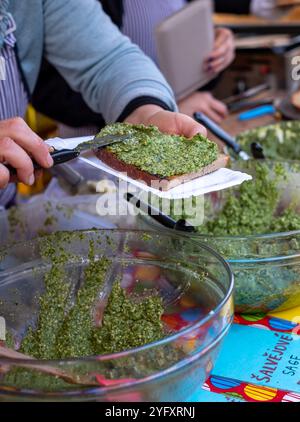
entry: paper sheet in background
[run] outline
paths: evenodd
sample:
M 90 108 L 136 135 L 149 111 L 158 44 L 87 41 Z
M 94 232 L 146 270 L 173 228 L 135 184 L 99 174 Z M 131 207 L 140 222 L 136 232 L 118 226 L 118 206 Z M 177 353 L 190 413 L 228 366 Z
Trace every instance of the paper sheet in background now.
M 124 173 L 122 173 L 111 168 L 105 164 L 91 153 L 84 153 L 79 159 L 105 172 L 115 176 L 129 183 L 137 188 L 154 194 L 162 198 L 171 199 L 181 199 L 188 198 L 192 196 L 199 196 L 211 192 L 223 190 L 235 186 L 239 185 L 244 182 L 253 178 L 249 175 L 238 171 L 235 171 L 225 168 L 220 169 L 210 174 L 193 180 L 176 187 L 166 192 L 159 191 L 129 177 Z M 50 139 L 46 142 L 57 149 L 73 149 L 81 143 L 93 139 L 93 137 L 82 137 L 78 138 L 63 139 L 57 138 Z

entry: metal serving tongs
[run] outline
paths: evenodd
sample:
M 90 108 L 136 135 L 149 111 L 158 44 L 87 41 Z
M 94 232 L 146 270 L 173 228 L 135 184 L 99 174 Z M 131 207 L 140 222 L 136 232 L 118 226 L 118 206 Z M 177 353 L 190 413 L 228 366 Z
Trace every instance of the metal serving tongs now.
M 236 155 L 244 161 L 248 161 L 251 158 L 246 151 L 244 151 L 240 145 L 234 137 L 233 137 L 208 117 L 202 113 L 196 112 L 194 115 L 194 119 L 201 124 L 202 124 L 212 132 L 216 136 L 222 141 L 224 142 L 227 147 L 233 150 Z M 265 159 L 263 148 L 258 142 L 253 142 L 251 145 L 251 152 L 254 159 Z
M 195 227 L 188 224 L 183 218 L 177 221 L 167 215 L 163 213 L 158 209 L 143 201 L 136 197 L 132 194 L 127 192 L 125 195 L 125 199 L 130 203 L 145 213 L 155 221 L 160 224 L 166 228 L 171 229 L 182 232 L 189 233 L 194 233 L 197 231 Z
M 54 166 L 68 162 L 80 156 L 84 152 L 92 150 L 97 150 L 104 147 L 117 143 L 129 140 L 132 138 L 132 135 L 109 135 L 101 137 L 96 137 L 89 141 L 79 144 L 76 148 L 72 149 L 67 149 L 57 150 L 53 147 L 50 147 L 50 153 L 52 157 L 54 162 Z M 9 165 L 6 165 L 11 175 L 16 175 L 16 169 Z M 33 161 L 34 169 L 39 170 L 42 168 L 39 164 Z

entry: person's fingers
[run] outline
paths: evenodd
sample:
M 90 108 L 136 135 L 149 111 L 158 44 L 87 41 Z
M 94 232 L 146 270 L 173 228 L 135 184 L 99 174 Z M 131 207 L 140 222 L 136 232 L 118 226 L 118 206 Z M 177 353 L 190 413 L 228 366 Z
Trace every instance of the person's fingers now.
M 226 105 L 220 101 L 219 101 L 214 98 L 212 98 L 211 103 L 211 107 L 223 118 L 225 118 L 228 114 L 228 109 Z
M 214 50 L 218 49 L 220 47 L 229 39 L 230 35 L 227 31 L 227 30 L 223 28 L 220 28 L 216 30 L 216 35 L 214 45 Z
M 194 111 L 198 111 L 202 112 L 217 123 L 221 123 L 224 118 L 228 115 L 228 110 L 225 104 L 213 97 L 210 93 L 206 92 L 202 92 L 204 93 L 199 93 L 199 99 L 197 108 L 198 109 Z
M 227 44 L 223 44 L 217 49 L 213 51 L 209 57 L 209 61 L 211 62 L 212 61 L 220 58 L 226 56 L 227 53 L 228 55 L 228 48 Z
M 166 111 L 162 111 L 155 114 L 147 121 L 147 126 L 152 124 L 156 126 L 163 132 L 171 134 L 176 134 L 184 136 L 190 138 L 200 133 L 206 137 L 207 133 L 205 127 L 196 122 L 193 118 L 181 113 L 177 113 Z
M 216 30 L 216 37 L 213 51 L 211 53 L 207 58 L 205 61 L 205 67 L 209 67 L 209 64 L 213 61 L 220 58 L 222 56 L 229 56 L 234 57 L 234 53 L 235 49 L 234 44 L 234 37 L 231 31 L 223 28 L 221 28 Z
M 218 124 L 220 124 L 222 121 L 222 117 L 212 108 L 208 107 L 202 110 L 202 111 L 205 115 Z
M 5 189 L 8 184 L 10 180 L 10 174 L 8 170 L 4 165 L 0 163 L 0 189 Z
M 198 123 L 192 118 L 184 114 L 176 113 L 175 116 L 177 129 L 176 133 L 177 133 L 186 137 L 187 138 L 191 138 L 200 133 L 204 136 L 207 136 L 207 132 L 206 128 Z
M 204 70 L 208 73 L 218 73 L 226 68 L 233 62 L 234 58 L 234 54 L 229 54 L 229 53 L 224 56 L 221 56 L 220 58 L 212 60 L 205 64 Z
M 221 72 L 221 66 L 217 66 L 213 65 L 215 66 L 209 66 L 206 71 L 208 75 L 213 76 L 211 77 L 216 76 Z
M 216 36 L 213 51 L 217 50 L 225 44 L 231 47 L 234 47 L 234 37 L 233 33 L 229 30 L 222 28 L 221 27 L 218 31 L 217 29 Z
M 5 137 L 0 140 L 0 162 L 3 163 L 5 162 L 15 168 L 17 172 L 18 180 L 28 185 L 32 185 L 34 182 L 34 169 L 32 161 L 26 152 L 17 144 L 9 137 Z
M 225 57 L 221 57 L 221 58 L 212 62 L 211 62 L 210 66 L 208 70 L 209 73 L 219 73 L 223 70 L 229 65 L 231 61 L 229 58 Z
M 234 58 L 235 54 L 235 50 L 229 47 L 228 45 L 228 48 L 225 44 L 223 47 L 218 50 L 218 53 L 220 54 L 215 54 L 217 55 L 211 57 L 210 61 L 219 60 L 217 59 L 223 58 L 228 61 L 233 58 Z
M 49 152 L 49 147 L 45 144 L 41 138 L 32 131 L 22 118 L 16 118 L 5 121 L 0 125 L 0 137 L 4 136 L 12 139 L 25 150 L 31 154 L 38 164 L 45 168 L 51 167 L 53 164 L 53 160 Z

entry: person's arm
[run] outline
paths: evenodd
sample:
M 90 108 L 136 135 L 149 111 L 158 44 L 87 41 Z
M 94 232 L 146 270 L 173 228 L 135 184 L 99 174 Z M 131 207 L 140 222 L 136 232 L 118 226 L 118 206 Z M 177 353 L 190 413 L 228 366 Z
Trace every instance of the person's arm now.
M 123 36 L 102 9 L 100 3 L 96 0 L 44 0 L 44 27 L 45 53 L 46 57 L 57 69 L 75 91 L 81 92 L 86 102 L 93 110 L 102 114 L 107 122 L 113 122 L 121 118 L 124 119 L 137 108 L 147 104 L 152 104 L 168 110 L 176 110 L 176 105 L 172 91 L 162 75 L 152 61 L 142 53 L 140 49 Z
M 111 18 L 114 23 L 120 28 L 122 27 L 124 8 L 123 0 L 97 0 L 101 3 L 104 10 Z

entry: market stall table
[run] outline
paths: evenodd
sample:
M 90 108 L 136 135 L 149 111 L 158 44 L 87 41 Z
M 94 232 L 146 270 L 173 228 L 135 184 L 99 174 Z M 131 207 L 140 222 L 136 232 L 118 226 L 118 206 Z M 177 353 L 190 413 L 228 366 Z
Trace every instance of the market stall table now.
M 266 315 L 262 314 L 252 315 L 236 315 L 234 323 L 226 339 L 212 374 L 200 391 L 193 395 L 189 400 L 199 402 L 300 402 L 300 307 L 288 311 Z

